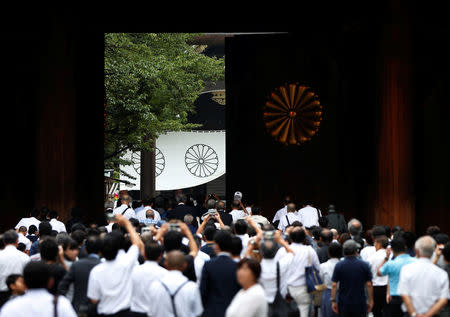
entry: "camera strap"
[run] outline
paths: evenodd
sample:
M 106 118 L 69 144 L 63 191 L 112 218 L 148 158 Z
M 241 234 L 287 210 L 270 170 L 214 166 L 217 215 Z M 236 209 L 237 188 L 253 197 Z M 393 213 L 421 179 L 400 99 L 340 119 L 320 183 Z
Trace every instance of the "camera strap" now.
M 123 215 L 124 215 L 124 214 L 130 207 L 129 206 L 120 214 Z

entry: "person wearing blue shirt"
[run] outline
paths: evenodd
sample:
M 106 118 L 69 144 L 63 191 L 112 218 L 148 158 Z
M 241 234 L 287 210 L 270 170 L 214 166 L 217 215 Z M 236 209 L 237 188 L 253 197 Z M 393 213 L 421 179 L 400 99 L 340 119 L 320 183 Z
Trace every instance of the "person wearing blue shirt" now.
M 378 276 L 388 276 L 389 280 L 389 293 L 387 296 L 387 316 L 401 316 L 403 313 L 401 308 L 402 302 L 401 296 L 397 293 L 397 289 L 400 277 L 400 272 L 403 266 L 404 266 L 417 260 L 406 253 L 406 241 L 401 237 L 396 237 L 391 242 L 391 249 L 393 252 L 393 260 L 389 260 L 390 252 L 390 248 L 386 249 L 386 256 L 384 260 L 378 268 L 377 273 Z

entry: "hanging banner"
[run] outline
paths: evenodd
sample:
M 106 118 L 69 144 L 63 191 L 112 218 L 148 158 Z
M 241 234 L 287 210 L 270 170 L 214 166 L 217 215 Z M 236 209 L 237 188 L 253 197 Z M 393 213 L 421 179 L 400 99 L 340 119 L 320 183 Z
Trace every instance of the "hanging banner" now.
M 225 131 L 191 131 L 189 132 L 169 132 L 158 137 L 156 141 L 155 164 L 155 170 L 156 178 L 155 183 L 157 191 L 166 190 L 172 190 L 192 187 L 207 183 L 221 176 L 226 173 L 225 150 Z M 129 174 L 137 178 L 136 180 L 129 179 L 125 177 L 121 177 L 135 184 L 127 190 L 140 190 L 140 157 L 139 153 L 126 153 L 125 157 L 132 158 L 135 164 L 131 166 L 121 166 L 121 168 Z

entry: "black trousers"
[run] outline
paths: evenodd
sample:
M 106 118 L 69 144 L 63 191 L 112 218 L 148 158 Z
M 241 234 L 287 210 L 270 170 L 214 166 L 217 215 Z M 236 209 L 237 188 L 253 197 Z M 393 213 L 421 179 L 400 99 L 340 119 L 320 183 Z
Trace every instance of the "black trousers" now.
M 131 311 L 130 314 L 131 317 L 147 317 L 147 314 L 145 313 L 135 312 Z
M 401 317 L 405 314 L 404 313 L 401 308 L 402 303 L 402 299 L 401 296 L 391 296 L 391 299 L 389 304 L 387 304 L 386 311 L 386 317 Z
M 387 302 L 386 301 L 386 296 L 387 286 L 373 286 L 374 305 L 372 310 L 374 317 L 382 317 L 385 315 L 386 311 Z
M 365 317 L 367 316 L 367 312 L 339 312 L 339 316 L 342 317 Z

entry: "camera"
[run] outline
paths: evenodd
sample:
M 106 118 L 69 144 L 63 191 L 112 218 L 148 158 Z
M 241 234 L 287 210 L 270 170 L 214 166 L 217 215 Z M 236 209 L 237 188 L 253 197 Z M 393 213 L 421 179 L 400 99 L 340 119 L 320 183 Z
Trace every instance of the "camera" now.
M 113 221 L 115 220 L 115 216 L 114 214 L 110 212 L 111 213 L 107 213 L 106 215 L 106 219 L 109 221 Z
M 169 223 L 169 231 L 181 231 L 181 230 L 178 223 Z
M 264 234 L 264 240 L 274 240 L 275 231 L 271 230 L 272 231 L 265 231 Z
M 141 234 L 143 234 L 147 232 L 150 232 L 151 234 L 151 227 L 147 226 L 148 227 L 143 227 L 141 230 Z

